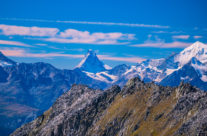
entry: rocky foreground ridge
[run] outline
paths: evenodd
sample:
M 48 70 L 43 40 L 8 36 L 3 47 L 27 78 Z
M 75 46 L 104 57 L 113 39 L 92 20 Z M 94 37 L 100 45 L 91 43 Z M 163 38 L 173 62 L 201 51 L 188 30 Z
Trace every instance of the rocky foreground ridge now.
M 188 84 L 181 83 L 178 87 L 167 87 L 159 86 L 153 83 L 144 83 L 138 78 L 132 78 L 121 90 L 119 86 L 114 86 L 109 89 L 104 91 L 91 89 L 83 85 L 73 85 L 69 91 L 60 96 L 50 109 L 33 121 L 19 128 L 10 135 L 13 136 L 67 136 L 116 136 L 114 135 L 123 136 L 149 136 L 190 135 L 207 135 L 207 93 L 195 88 Z

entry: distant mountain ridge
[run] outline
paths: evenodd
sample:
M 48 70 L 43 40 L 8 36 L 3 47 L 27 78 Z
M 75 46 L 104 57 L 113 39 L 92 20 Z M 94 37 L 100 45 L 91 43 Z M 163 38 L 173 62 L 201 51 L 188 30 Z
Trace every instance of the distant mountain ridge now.
M 105 82 L 109 84 L 117 84 L 122 86 L 130 79 L 137 76 L 145 82 L 155 82 L 158 84 L 172 86 L 178 86 L 181 81 L 188 82 L 197 87 L 203 90 L 207 90 L 206 81 L 207 83 L 207 45 L 200 42 L 196 42 L 179 53 L 175 53 L 166 58 L 158 59 L 149 59 L 140 63 L 134 66 L 120 65 L 108 70 L 104 69 L 104 65 L 97 57 L 95 53 L 92 53 L 95 59 L 91 59 L 90 55 L 86 55 L 87 57 L 83 60 L 89 60 L 92 62 L 84 61 L 84 65 L 90 65 L 90 67 L 98 68 L 99 70 L 92 71 L 85 69 L 82 71 L 87 74 L 91 78 Z M 99 63 L 94 64 L 94 66 L 89 64 L 98 60 Z M 182 72 L 183 74 L 177 74 L 175 73 L 180 73 L 182 69 L 189 70 Z M 184 74 L 185 72 L 190 74 L 189 78 L 182 76 L 188 76 L 188 75 Z M 190 76 L 193 74 L 195 75 L 191 78 Z M 101 64 L 101 67 L 96 64 Z M 175 79 L 174 75 L 176 75 L 176 81 Z M 190 72 L 193 72 L 191 75 Z
M 84 58 L 76 68 L 72 70 L 61 70 L 56 68 L 49 64 L 41 62 L 37 63 L 17 63 L 9 59 L 0 53 L 0 96 L 0 118 L 3 122 L 0 122 L 0 131 L 6 135 L 24 123 L 33 119 L 51 106 L 56 99 L 62 94 L 70 89 L 73 84 L 84 84 L 96 89 L 106 89 L 113 85 L 118 85 L 122 88 L 130 78 L 138 77 L 145 82 L 154 82 L 161 85 L 168 86 L 178 86 L 182 82 L 188 82 L 192 85 L 197 87 L 203 90 L 207 90 L 207 45 L 197 42 L 178 53 L 172 55 L 165 59 L 151 59 L 138 63 L 134 66 L 131 66 L 124 64 L 111 68 L 100 61 L 95 52 L 90 49 Z

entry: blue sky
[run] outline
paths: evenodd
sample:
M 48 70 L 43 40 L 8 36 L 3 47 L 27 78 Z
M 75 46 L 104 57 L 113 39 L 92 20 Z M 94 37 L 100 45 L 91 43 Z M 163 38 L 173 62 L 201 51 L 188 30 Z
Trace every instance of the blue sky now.
M 105 0 L 101 1 L 93 0 L 67 0 L 63 1 L 49 0 L 0 0 L 0 50 L 6 55 L 18 62 L 36 62 L 41 61 L 50 63 L 59 68 L 63 68 L 72 69 L 79 63 L 88 49 L 92 49 L 96 51 L 100 58 L 108 65 L 113 66 L 124 63 L 130 64 L 134 64 L 143 60 L 153 58 L 153 59 L 167 57 L 173 52 L 177 52 L 197 41 L 207 43 L 207 4 L 206 0 L 129 0 Z

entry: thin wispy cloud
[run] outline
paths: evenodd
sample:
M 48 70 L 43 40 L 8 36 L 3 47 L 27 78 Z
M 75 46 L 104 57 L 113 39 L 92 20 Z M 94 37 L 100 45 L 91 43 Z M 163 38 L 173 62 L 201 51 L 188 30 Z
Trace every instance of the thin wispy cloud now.
M 0 44 L 5 45 L 11 45 L 25 47 L 32 47 L 32 46 L 21 42 L 15 41 L 1 40 L 0 39 Z
M 43 58 L 58 57 L 62 57 L 77 58 L 82 58 L 85 56 L 83 55 L 67 54 L 57 53 L 31 53 L 24 51 L 26 50 L 20 49 L 14 49 L 16 50 L 8 49 L 0 49 L 0 50 L 3 54 L 7 56 L 18 57 L 34 58 Z
M 34 45 L 43 46 L 47 46 L 48 44 L 41 43 L 38 43 Z
M 102 32 L 91 33 L 88 31 L 80 31 L 73 29 L 68 29 L 63 32 L 61 32 L 59 36 L 51 38 L 44 38 L 43 40 L 51 42 L 64 43 L 74 43 L 91 44 L 125 44 L 127 43 L 122 41 L 125 41 L 131 40 L 135 39 L 135 35 L 133 34 L 126 34 L 114 32 L 112 33 L 100 33 Z
M 38 27 L 35 26 L 31 27 L 20 26 L 12 25 L 7 25 L 1 24 L 0 27 L 0 29 L 4 35 L 13 35 L 28 36 L 41 36 L 39 37 L 46 36 L 55 36 L 59 31 L 60 30 L 56 28 L 52 28 Z
M 144 43 L 129 45 L 131 47 L 146 47 L 161 48 L 184 48 L 192 44 L 193 43 L 183 42 L 178 41 L 174 40 L 173 42 L 167 42 L 163 39 L 160 39 L 157 35 L 153 35 L 149 34 L 148 37 L 148 38 Z M 188 35 L 185 37 L 185 35 L 179 35 L 180 37 L 178 38 L 183 37 L 181 38 L 186 38 L 187 37 L 188 39 Z
M 121 26 L 134 27 L 138 27 L 153 28 L 171 28 L 168 26 L 155 25 L 141 24 L 137 24 L 123 23 L 106 22 L 94 22 L 80 21 L 57 21 L 55 22 L 66 23 L 81 24 L 87 24 L 96 25 L 100 25 L 115 26 Z
M 116 41 L 118 40 L 106 40 L 98 41 L 95 39 L 73 39 L 57 38 L 46 38 L 42 39 L 39 40 L 41 40 L 50 42 L 61 43 L 73 43 L 88 44 L 106 44 L 104 45 L 111 44 L 109 45 L 114 44 L 114 45 L 117 44 L 128 44 L 126 43 L 120 43 Z
M 83 58 L 84 56 L 85 55 L 79 54 L 72 54 L 56 53 L 31 53 L 26 51 L 22 49 L 14 49 L 16 50 L 8 49 L 0 49 L 0 50 L 4 55 L 9 56 L 16 57 L 33 58 L 48 58 L 57 57 L 74 58 Z M 145 59 L 137 57 L 116 57 L 108 55 L 97 55 L 101 60 L 105 60 L 118 61 L 128 62 L 137 63 L 145 60 Z
M 1 52 L 6 56 L 19 57 L 23 57 L 23 54 L 24 56 L 25 51 L 21 49 L 14 49 L 16 50 L 10 49 L 0 49 Z
M 90 34 L 90 32 L 86 31 L 80 31 L 73 29 L 69 29 L 65 30 L 66 31 L 60 33 L 60 37 L 67 38 L 75 38 L 90 39 L 92 38 L 97 39 L 116 39 L 114 40 L 118 39 L 127 40 L 134 39 L 134 34 L 124 34 L 116 32 L 110 33 L 104 33 L 98 32 Z
M 176 34 L 183 33 L 183 31 L 154 31 L 151 33 L 164 34 Z
M 194 36 L 193 35 L 194 39 L 199 39 L 203 37 L 201 36 Z
M 105 60 L 117 61 L 130 62 L 135 63 L 139 63 L 145 60 L 145 59 L 137 57 L 115 57 L 109 56 L 105 55 L 107 56 L 103 55 L 105 56 L 100 56 L 98 55 L 100 59 Z
M 22 21 L 37 22 L 53 23 L 61 23 L 76 24 L 81 24 L 94 25 L 98 25 L 113 26 L 121 26 L 134 27 L 138 27 L 153 28 L 162 28 L 167 29 L 165 28 L 170 28 L 170 26 L 155 25 L 145 24 L 128 23 L 123 23 L 107 22 L 99 22 L 83 21 L 66 21 L 56 20 L 52 20 L 36 19 L 31 19 L 15 18 L 0 18 L 2 20 L 18 21 Z
M 156 42 L 148 41 L 142 44 L 131 45 L 129 46 L 136 47 L 147 47 L 162 48 L 183 48 L 187 47 L 193 43 L 180 42 L 176 41 L 170 43 L 162 42 L 163 41 Z
M 176 35 L 171 37 L 173 37 L 173 39 L 184 39 L 185 40 L 190 38 L 190 35 Z
M 88 31 L 81 31 L 74 29 L 67 29 L 61 32 L 58 28 L 54 28 L 36 27 L 32 26 L 32 27 L 19 26 L 13 25 L 0 25 L 0 31 L 1 29 L 3 35 L 9 36 L 13 35 L 24 36 L 31 36 L 35 38 L 30 38 L 28 37 L 27 39 L 39 40 L 48 41 L 46 42 L 65 43 L 72 43 L 91 44 L 127 44 L 129 40 L 133 40 L 136 39 L 135 36 L 135 34 L 124 34 L 120 32 L 115 32 L 107 33 L 97 32 L 91 33 Z

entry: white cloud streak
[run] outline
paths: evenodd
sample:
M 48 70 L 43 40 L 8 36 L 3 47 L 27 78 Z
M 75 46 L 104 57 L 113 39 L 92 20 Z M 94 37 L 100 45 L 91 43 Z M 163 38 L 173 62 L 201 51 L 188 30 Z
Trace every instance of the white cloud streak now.
M 35 58 L 43 58 L 58 57 L 62 57 L 77 58 L 82 58 L 85 56 L 83 55 L 79 55 L 69 54 L 53 53 L 29 53 L 22 49 L 10 50 L 12 49 L 0 49 L 0 50 L 3 54 L 7 56 L 20 57 Z
M 92 38 L 97 39 L 111 39 L 109 40 L 114 39 L 114 40 L 118 39 L 122 39 L 125 40 L 126 38 L 126 40 L 130 39 L 134 39 L 134 34 L 123 34 L 119 32 L 118 34 L 118 32 L 108 33 L 103 33 L 99 32 L 98 34 L 98 32 L 90 34 L 90 32 L 86 31 L 80 31 L 73 29 L 69 29 L 65 30 L 66 31 L 60 33 L 60 37 L 67 38 L 75 38 L 90 39 Z
M 107 33 L 97 32 L 91 33 L 88 31 L 81 31 L 74 29 L 66 29 L 65 31 L 61 32 L 60 32 L 58 28 L 54 28 L 34 27 L 16 26 L 14 25 L 0 25 L 0 30 L 2 30 L 2 34 L 9 36 L 11 35 L 28 36 L 32 36 L 37 38 L 28 38 L 30 39 L 47 41 L 51 42 L 62 43 L 73 43 L 92 44 L 125 44 L 129 43 L 125 41 L 136 39 L 135 38 L 135 34 L 125 34 L 118 32 Z
M 18 57 L 35 58 L 47 58 L 58 57 L 75 58 L 83 58 L 84 56 L 85 55 L 77 54 L 69 54 L 53 53 L 29 53 L 22 49 L 17 49 L 13 50 L 9 49 L 0 49 L 0 50 L 3 54 L 7 56 Z M 136 63 L 145 60 L 145 59 L 137 57 L 117 57 L 106 55 L 98 55 L 98 57 L 102 60 L 103 60 L 120 61 Z
M 41 36 L 39 37 L 46 36 L 55 36 L 59 31 L 60 30 L 56 28 L 52 28 L 38 27 L 35 26 L 31 27 L 19 26 L 11 25 L 7 25 L 1 24 L 0 27 L 0 29 L 4 35 L 13 35 L 28 36 Z
M 55 21 L 61 23 L 66 23 L 81 24 L 87 24 L 96 25 L 100 25 L 115 26 L 121 26 L 134 27 L 138 27 L 153 28 L 171 28 L 168 26 L 155 25 L 141 24 L 137 24 L 123 23 L 106 22 L 95 22 L 81 21 Z
M 31 19 L 15 18 L 0 18 L 2 20 L 20 21 L 38 22 L 53 23 L 62 23 L 75 24 L 79 24 L 94 25 L 98 25 L 113 26 L 119 26 L 134 27 L 138 27 L 153 28 L 162 28 L 167 29 L 165 28 L 170 28 L 170 26 L 155 25 L 143 24 L 126 23 L 122 23 L 108 22 L 98 22 L 82 21 L 65 21 L 55 20 L 51 20 L 35 19 Z
M 21 42 L 15 41 L 14 41 L 0 40 L 0 44 L 7 45 L 12 45 L 24 47 L 32 47 L 32 46 Z
M 115 40 L 109 40 L 97 41 L 97 39 L 77 39 L 79 38 L 75 39 L 77 38 L 73 39 L 58 38 L 47 38 L 43 39 L 40 40 L 42 40 L 50 42 L 61 43 L 74 43 L 89 44 L 104 44 L 102 45 L 107 44 L 111 44 L 109 45 L 113 44 L 115 45 L 118 44 L 127 44 L 125 43 L 120 43 Z
M 47 46 L 48 44 L 41 43 L 38 43 L 34 45 L 43 46 Z
M 80 31 L 73 29 L 68 29 L 63 32 L 59 32 L 61 33 L 55 37 L 45 38 L 41 38 L 40 40 L 51 42 L 62 43 L 73 43 L 90 44 L 116 44 L 126 44 L 129 43 L 125 41 L 136 39 L 134 34 L 125 34 L 116 32 L 110 33 L 103 33 L 99 32 L 91 33 L 88 31 Z
M 151 33 L 164 34 L 176 34 L 183 33 L 183 31 L 154 31 Z
M 19 57 L 23 57 L 23 54 L 26 52 L 23 50 L 19 49 L 15 50 L 5 49 L 0 49 L 1 52 L 6 56 L 10 56 Z
M 75 40 L 79 40 L 82 41 L 80 40 L 86 41 L 90 43 L 90 42 L 92 43 L 96 41 L 106 41 L 110 40 L 108 41 L 125 40 L 131 40 L 135 39 L 134 34 L 125 34 L 118 32 L 109 33 L 105 33 L 99 32 L 91 33 L 87 31 L 80 31 L 73 29 L 69 29 L 65 30 L 66 31 L 60 33 L 60 37 L 63 38 L 71 39 L 77 41 Z
M 176 35 L 172 37 L 175 39 L 182 39 L 186 40 L 189 39 L 190 35 Z
M 203 37 L 201 36 L 194 36 L 193 35 L 194 39 L 199 39 Z
M 175 41 L 170 43 L 160 42 L 162 41 L 158 42 L 152 42 L 148 41 L 150 42 L 146 42 L 142 44 L 131 45 L 129 46 L 136 47 L 148 47 L 163 48 L 184 48 L 192 44 L 193 43 L 188 43 Z
M 99 56 L 100 59 L 105 60 L 117 61 L 130 62 L 135 63 L 139 63 L 145 60 L 145 59 L 137 57 L 119 57 L 105 56 Z
M 87 31 L 80 31 L 73 29 L 68 29 L 63 32 L 61 32 L 59 36 L 50 38 L 43 38 L 43 40 L 51 42 L 64 43 L 75 43 L 92 44 L 125 44 L 128 42 L 122 42 L 128 40 L 132 40 L 135 39 L 135 35 L 133 34 L 125 34 L 116 32 L 112 33 L 100 33 L 102 32 L 95 33 L 91 33 Z M 119 42 L 120 40 L 121 42 Z

